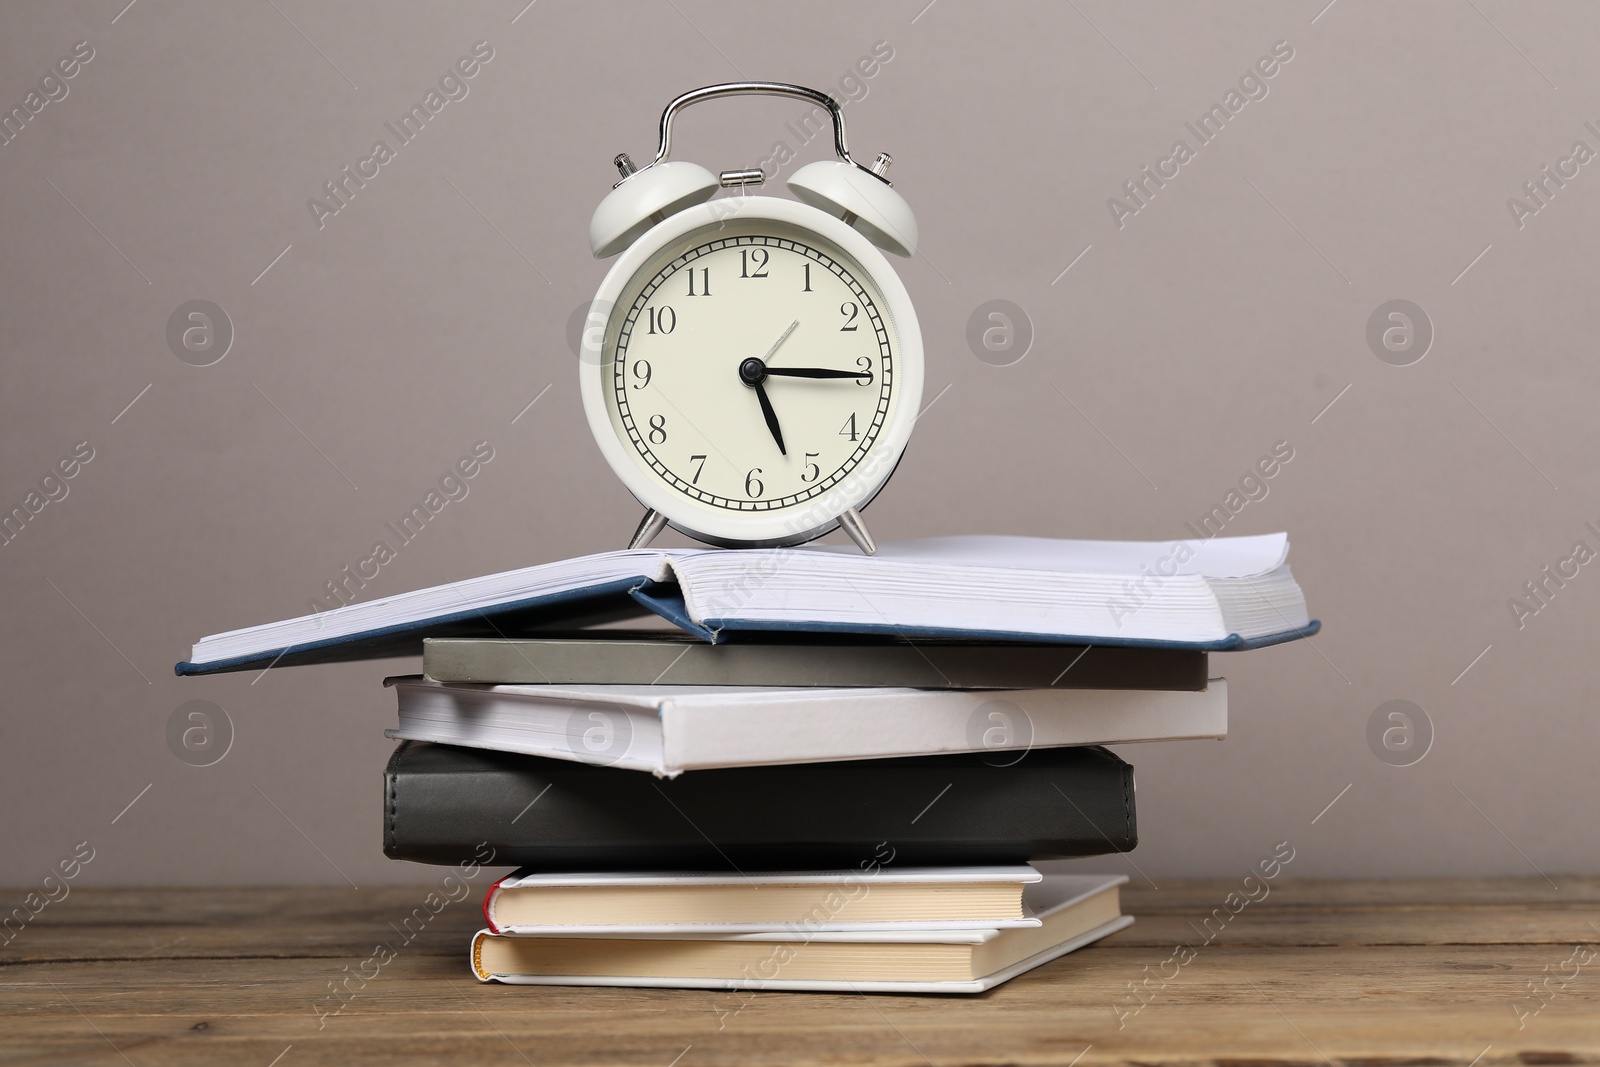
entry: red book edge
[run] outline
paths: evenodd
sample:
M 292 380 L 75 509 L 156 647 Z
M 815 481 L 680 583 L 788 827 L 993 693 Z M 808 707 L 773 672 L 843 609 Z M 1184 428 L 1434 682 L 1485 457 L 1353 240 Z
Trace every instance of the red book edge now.
M 507 875 L 493 883 L 486 892 L 482 904 L 482 908 L 486 924 L 492 933 L 498 934 L 502 931 L 495 922 L 492 913 L 492 902 L 499 891 L 503 882 L 513 876 Z

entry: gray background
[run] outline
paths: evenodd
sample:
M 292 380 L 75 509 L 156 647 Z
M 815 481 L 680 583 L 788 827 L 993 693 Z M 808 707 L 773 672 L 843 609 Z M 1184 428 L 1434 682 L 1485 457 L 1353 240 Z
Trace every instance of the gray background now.
M 879 539 L 973 532 L 1148 539 L 1176 538 L 1280 440 L 1296 454 L 1228 532 L 1291 531 L 1293 567 L 1326 629 L 1313 641 L 1215 659 L 1234 687 L 1228 741 L 1135 747 L 1143 844 L 1132 858 L 1146 875 L 1237 875 L 1287 839 L 1296 875 L 1549 873 L 1598 870 L 1594 637 L 1600 580 L 1587 566 L 1519 630 L 1506 602 L 1598 523 L 1594 270 L 1600 162 L 1585 167 L 1519 230 L 1505 202 L 1600 124 L 1600 7 L 1478 0 L 1172 4 L 801 4 L 359 3 L 102 1 L 6 5 L 0 37 L 0 102 L 10 108 L 80 39 L 96 56 L 0 155 L 3 504 L 9 510 L 79 440 L 97 455 L 0 555 L 2 883 L 31 885 L 82 839 L 96 846 L 84 883 L 370 883 L 431 877 L 380 855 L 380 777 L 394 705 L 378 680 L 409 663 L 354 664 L 179 681 L 170 669 L 199 635 L 294 615 L 480 439 L 496 458 L 362 594 L 368 597 L 621 545 L 640 512 L 602 463 L 582 417 L 564 325 L 605 271 L 588 253 L 585 227 L 621 149 L 648 158 L 660 107 L 680 90 L 744 76 L 833 88 L 881 40 L 894 52 L 845 110 L 858 155 L 893 152 L 895 180 L 920 217 L 924 253 L 901 269 L 922 316 L 932 400 L 900 472 L 869 513 Z M 306 205 L 480 39 L 495 58 L 345 209 L 319 229 Z M 1279 40 L 1295 57 L 1120 230 L 1106 202 L 1171 144 Z M 755 164 L 805 109 L 786 101 L 710 104 L 683 119 L 677 154 L 716 169 Z M 1037 335 L 1028 356 L 1009 368 L 981 363 L 964 340 L 971 311 L 993 297 L 1024 307 Z M 194 368 L 168 350 L 166 319 L 191 298 L 219 303 L 238 333 L 226 359 Z M 224 707 L 237 734 L 221 763 L 196 769 L 168 751 L 168 716 L 191 698 Z M 1367 347 L 1367 318 L 1392 298 L 1420 304 L 1437 333 L 1426 359 L 1391 367 Z M 1368 747 L 1368 717 L 1394 698 L 1422 706 L 1436 735 L 1421 763 L 1393 767 Z

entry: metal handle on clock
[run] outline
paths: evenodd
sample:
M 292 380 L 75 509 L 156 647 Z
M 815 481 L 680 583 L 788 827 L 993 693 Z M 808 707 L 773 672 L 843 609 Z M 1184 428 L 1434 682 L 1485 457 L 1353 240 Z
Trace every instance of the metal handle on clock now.
M 694 104 L 718 98 L 755 95 L 789 97 L 806 101 L 826 109 L 831 117 L 834 131 L 835 149 L 839 159 L 885 184 L 891 184 L 888 178 L 872 167 L 856 162 L 849 152 L 842 110 L 835 99 L 823 92 L 794 84 L 774 82 L 732 82 L 702 87 L 682 94 L 668 104 L 661 117 L 659 146 L 654 159 L 643 167 L 624 175 L 622 182 L 666 160 L 670 151 L 672 124 L 677 113 Z

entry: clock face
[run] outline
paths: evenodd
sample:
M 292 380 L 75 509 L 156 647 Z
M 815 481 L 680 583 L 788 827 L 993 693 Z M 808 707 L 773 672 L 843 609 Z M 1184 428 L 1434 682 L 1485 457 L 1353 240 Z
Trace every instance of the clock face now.
M 895 321 L 877 280 L 840 246 L 809 228 L 774 219 L 743 219 L 694 228 L 661 246 L 622 286 L 606 330 L 600 380 L 612 428 L 624 450 L 648 477 L 686 503 L 722 514 L 771 513 L 800 508 L 836 487 L 865 462 L 894 420 L 900 396 L 900 340 Z

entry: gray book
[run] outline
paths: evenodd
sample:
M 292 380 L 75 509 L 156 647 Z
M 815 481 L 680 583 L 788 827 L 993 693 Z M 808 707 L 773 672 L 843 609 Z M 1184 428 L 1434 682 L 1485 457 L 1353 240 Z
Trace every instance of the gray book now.
M 592 684 L 791 687 L 876 687 L 990 689 L 1066 689 L 1200 691 L 1207 687 L 1207 653 L 1186 649 L 1007 643 L 946 639 L 791 634 L 759 638 L 747 634 L 716 646 L 677 631 L 615 631 L 549 637 L 494 639 L 429 639 L 424 642 L 424 675 L 432 681 L 496 684 Z

